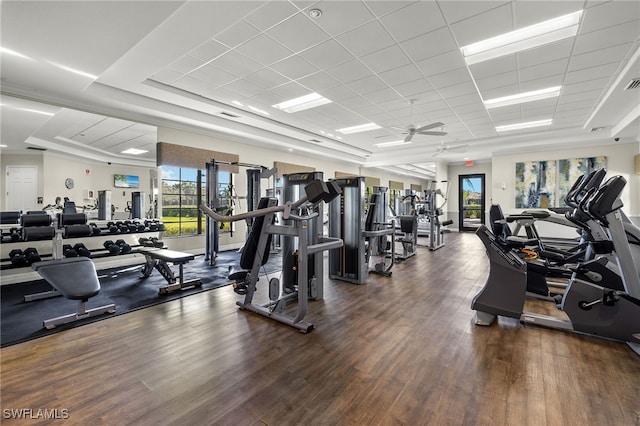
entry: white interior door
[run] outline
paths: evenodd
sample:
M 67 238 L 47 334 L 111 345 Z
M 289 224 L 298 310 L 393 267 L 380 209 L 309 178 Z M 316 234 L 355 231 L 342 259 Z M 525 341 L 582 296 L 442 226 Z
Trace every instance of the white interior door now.
M 15 211 L 20 210 L 24 212 L 37 209 L 37 166 L 7 166 L 6 173 L 6 210 L 11 211 Z

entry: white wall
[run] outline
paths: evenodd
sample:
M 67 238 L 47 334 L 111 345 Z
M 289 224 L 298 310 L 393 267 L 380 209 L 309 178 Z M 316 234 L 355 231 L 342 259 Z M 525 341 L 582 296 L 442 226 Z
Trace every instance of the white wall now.
M 43 186 L 44 204 L 53 204 L 56 197 L 67 197 L 78 206 L 94 204 L 95 200 L 84 199 L 84 190 L 93 190 L 96 198 L 98 190 L 111 190 L 111 204 L 117 207 L 116 212 L 124 212 L 127 201 L 131 201 L 131 193 L 135 191 L 144 192 L 147 198 L 146 202 L 148 207 L 148 198 L 150 191 L 150 168 L 124 165 L 100 163 L 82 159 L 65 157 L 55 154 L 44 153 L 43 172 L 44 179 Z M 139 175 L 140 188 L 114 188 L 114 174 Z M 73 189 L 67 189 L 64 184 L 66 178 L 72 178 L 75 184 Z

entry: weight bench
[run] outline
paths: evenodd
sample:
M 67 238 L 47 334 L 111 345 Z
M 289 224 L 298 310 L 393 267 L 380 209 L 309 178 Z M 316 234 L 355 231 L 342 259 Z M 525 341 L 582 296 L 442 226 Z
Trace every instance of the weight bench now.
M 108 313 L 114 313 L 116 309 L 114 304 L 107 305 L 87 310 L 86 305 L 88 299 L 98 294 L 100 290 L 100 285 L 94 264 L 90 259 L 83 257 L 75 257 L 33 263 L 31 267 L 53 287 L 65 297 L 72 300 L 78 300 L 78 308 L 77 313 L 70 314 L 43 321 L 44 328 L 51 329 L 59 325 Z
M 136 251 L 145 255 L 146 261 L 142 271 L 143 278 L 149 277 L 153 271 L 154 268 L 158 270 L 163 277 L 167 280 L 168 284 L 159 288 L 159 294 L 167 294 L 184 288 L 195 287 L 200 287 L 202 284 L 199 278 L 185 282 L 183 274 L 183 265 L 196 258 L 193 254 L 152 247 L 141 247 Z M 168 262 L 179 266 L 179 274 L 177 279 L 169 266 Z

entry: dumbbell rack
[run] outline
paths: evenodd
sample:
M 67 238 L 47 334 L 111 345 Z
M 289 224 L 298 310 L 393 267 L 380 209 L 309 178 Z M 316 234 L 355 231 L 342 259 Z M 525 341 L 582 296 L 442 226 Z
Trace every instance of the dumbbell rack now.
M 2 271 L 2 284 L 10 284 L 39 279 L 38 274 L 32 271 L 30 265 L 17 267 L 11 264 L 9 253 L 16 249 L 24 251 L 28 248 L 35 248 L 42 260 L 64 258 L 63 247 L 67 245 L 74 246 L 78 244 L 84 244 L 91 253 L 91 257 L 98 270 L 114 267 L 127 266 L 144 263 L 144 256 L 134 253 L 112 256 L 104 246 L 106 240 L 122 240 L 133 249 L 139 246 L 138 240 L 143 237 L 150 238 L 154 237 L 162 239 L 163 231 L 149 231 L 147 226 L 144 231 L 125 233 L 118 232 L 114 233 L 110 232 L 106 221 L 96 221 L 95 227 L 101 229 L 100 235 L 94 234 L 90 236 L 64 238 L 64 233 L 62 229 L 57 229 L 57 225 L 54 221 L 51 226 L 55 229 L 53 238 L 33 241 L 9 241 L 4 237 L 0 247 L 0 267 Z M 18 225 L 0 225 L 0 229 L 5 236 L 12 227 L 20 229 Z

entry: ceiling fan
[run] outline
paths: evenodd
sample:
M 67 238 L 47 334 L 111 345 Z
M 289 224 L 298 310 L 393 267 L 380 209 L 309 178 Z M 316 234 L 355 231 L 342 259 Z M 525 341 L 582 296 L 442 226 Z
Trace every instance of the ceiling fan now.
M 424 135 L 442 136 L 447 135 L 447 132 L 439 131 L 430 131 L 430 129 L 444 126 L 444 123 L 440 122 L 435 122 L 423 126 L 417 127 L 413 124 L 410 124 L 404 128 L 396 127 L 391 127 L 395 129 L 403 130 L 403 134 L 407 135 L 404 140 L 404 142 L 410 142 L 412 139 L 415 134 Z M 410 99 L 411 111 L 411 121 L 413 121 L 413 106 L 416 99 Z
M 459 153 L 463 153 L 467 151 L 465 149 L 468 145 L 469 144 L 451 146 L 449 145 L 445 145 L 441 140 L 440 146 L 437 147 L 436 152 L 431 156 L 434 157 L 447 152 Z

